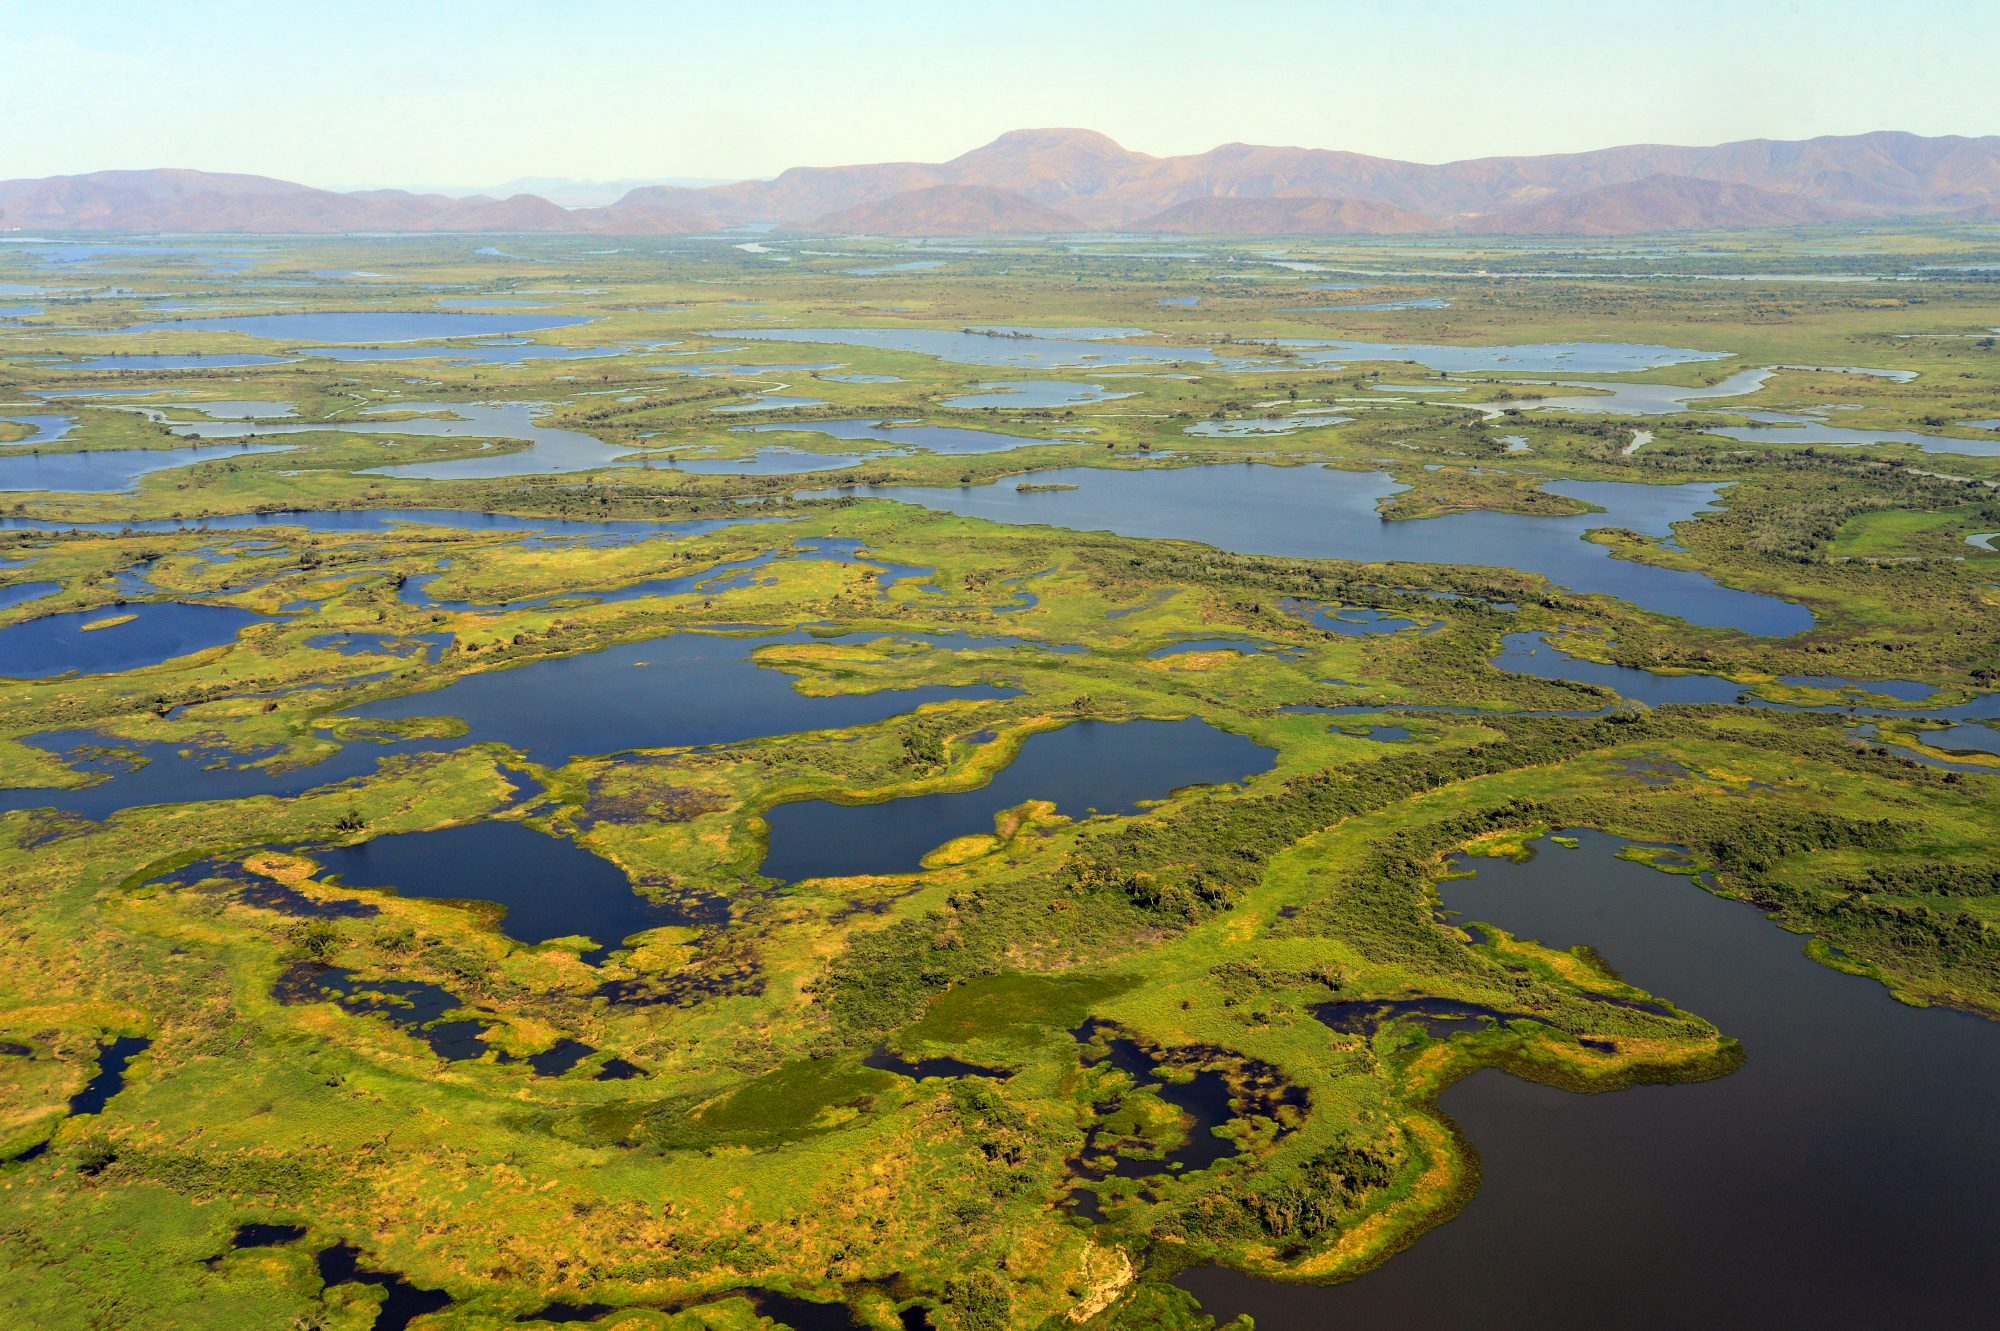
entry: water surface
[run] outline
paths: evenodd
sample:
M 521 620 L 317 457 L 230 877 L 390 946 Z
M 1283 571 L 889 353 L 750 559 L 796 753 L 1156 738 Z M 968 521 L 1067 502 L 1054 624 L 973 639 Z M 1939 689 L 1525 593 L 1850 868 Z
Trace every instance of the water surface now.
M 234 607 L 168 601 L 115 605 L 45 616 L 0 628 L 0 678 L 47 678 L 73 671 L 87 675 L 138 669 L 234 641 L 240 631 L 252 624 L 268 622 L 269 617 Z M 87 626 L 126 616 L 131 620 L 94 629 Z
M 871 724 L 936 701 L 1011 697 L 1013 690 L 983 685 L 960 687 L 931 686 L 814 698 L 798 692 L 790 675 L 754 664 L 750 653 L 767 643 L 841 642 L 795 632 L 752 639 L 686 633 L 466 676 L 439 689 L 368 703 L 352 709 L 348 714 L 377 720 L 450 715 L 467 721 L 474 741 L 499 740 L 520 750 L 536 762 L 561 764 L 576 756 L 639 749 L 737 742 L 755 737 Z
M 1481 1155 L 1482 1187 L 1464 1212 L 1370 1275 L 1328 1288 L 1271 1284 L 1212 1270 L 1182 1276 L 1214 1316 L 1250 1311 L 1262 1327 L 1347 1326 L 1541 1328 L 1556 1324 L 1672 1330 L 1693 1325 L 1858 1328 L 1986 1325 L 2000 1302 L 2000 1265 L 1991 1261 L 1994 1179 L 2000 1179 L 2000 1027 L 1966 1013 L 1901 1006 L 1878 985 L 1809 962 L 1799 940 L 1745 905 L 1710 896 L 1693 883 L 1617 858 L 1617 840 L 1586 830 L 1574 852 L 1545 845 L 1529 863 L 1478 860 L 1476 878 L 1440 884 L 1446 906 L 1558 948 L 1588 942 L 1628 981 L 1705 1017 L 1743 1043 L 1747 1064 L 1722 1080 L 1579 1097 L 1487 1070 L 1447 1090 L 1440 1101 Z
M 1602 506 L 1606 512 L 1551 518 L 1471 510 L 1422 520 L 1385 521 L 1375 509 L 1378 501 L 1402 489 L 1386 473 L 1248 464 L 1125 470 L 1070 468 L 1038 472 L 1019 478 L 1040 485 L 1069 485 L 1075 489 L 1021 491 L 1011 484 L 964 487 L 854 487 L 837 493 L 884 498 L 996 521 L 1196 541 L 1244 553 L 1381 562 L 1401 561 L 1512 568 L 1537 573 L 1577 592 L 1605 594 L 1698 624 L 1778 637 L 1810 629 L 1812 618 L 1807 609 L 1769 596 L 1723 587 L 1702 574 L 1613 558 L 1606 548 L 1581 539 L 1592 528 L 1620 527 L 1656 537 L 1671 536 L 1671 525 L 1715 506 L 1723 485 L 1652 486 L 1625 482 L 1554 482 L 1546 490 Z
M 914 796 L 871 804 L 844 804 L 815 800 L 780 804 L 765 813 L 770 847 L 759 872 L 781 880 L 918 872 L 923 856 L 953 838 L 994 832 L 994 815 L 1029 800 L 1050 800 L 1064 816 L 1130 813 L 1144 801 L 1161 799 L 1183 786 L 1239 781 L 1271 767 L 1272 752 L 1243 737 L 1191 719 L 1179 721 L 1138 720 L 1120 723 L 1083 720 L 1027 738 L 1014 761 L 976 790 Z

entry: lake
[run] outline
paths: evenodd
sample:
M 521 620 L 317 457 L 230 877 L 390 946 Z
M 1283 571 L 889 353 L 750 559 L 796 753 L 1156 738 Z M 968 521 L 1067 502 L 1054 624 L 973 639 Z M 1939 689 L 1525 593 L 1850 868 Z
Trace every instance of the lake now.
M 0 628 L 0 678 L 49 678 L 72 670 L 88 675 L 137 669 L 234 641 L 241 629 L 270 620 L 268 616 L 234 607 L 169 601 L 113 605 L 40 617 Z M 131 615 L 129 622 L 91 630 L 85 626 Z
M 1072 381 L 1000 381 L 977 384 L 980 392 L 943 399 L 941 405 L 950 408 L 967 408 L 1058 409 L 1110 401 L 1134 396 L 1133 392 L 1115 392 L 1100 384 Z
M 1010 697 L 1014 690 L 983 685 L 960 687 L 932 686 L 820 697 L 798 693 L 791 675 L 756 665 L 750 653 L 767 644 L 854 641 L 854 637 L 818 639 L 802 631 L 750 638 L 683 633 L 466 676 L 439 689 L 372 702 L 350 709 L 347 715 L 378 719 L 456 715 L 469 724 L 473 741 L 497 740 L 512 745 L 537 762 L 559 764 L 580 755 L 741 741 L 762 736 L 865 725 L 909 712 L 931 702 Z
M 583 957 L 592 961 L 633 933 L 668 925 L 689 923 L 690 917 L 683 911 L 639 895 L 621 868 L 565 838 L 549 835 L 512 820 L 489 820 L 458 827 L 383 836 L 349 846 L 299 848 L 347 886 L 391 889 L 406 897 L 489 900 L 506 908 L 498 929 L 519 942 L 534 945 L 556 938 L 585 935 L 599 945 Z
M 1694 883 L 1618 858 L 1619 840 L 1585 830 L 1575 851 L 1544 844 L 1528 863 L 1477 859 L 1475 877 L 1439 885 L 1447 907 L 1557 948 L 1589 943 L 1628 981 L 1709 1019 L 1744 1045 L 1747 1064 L 1718 1081 L 1577 1096 L 1485 1070 L 1447 1090 L 1439 1101 L 1480 1154 L 1482 1186 L 1465 1211 L 1374 1272 L 1338 1287 L 1284 1286 L 1209 1268 L 1180 1278 L 1219 1319 L 1244 1311 L 1269 1327 L 1539 1328 L 1557 1324 L 1672 1329 L 1694 1325 L 1859 1328 L 1986 1325 L 2000 1299 L 2000 1265 L 1991 1260 L 1994 1179 L 2000 1179 L 2000 1026 L 1965 1013 L 1902 1006 L 1872 981 L 1840 974 L 1806 959 L 1800 941 L 1749 907 L 1707 894 Z
M 143 475 L 197 463 L 286 450 L 289 446 L 242 443 L 227 448 L 219 444 L 161 449 L 111 449 L 58 453 L 24 453 L 0 452 L 0 492 L 48 491 L 64 493 L 109 493 L 131 489 Z
M 1145 801 L 1162 799 L 1180 787 L 1240 781 L 1270 768 L 1273 752 L 1247 739 L 1192 719 L 1176 721 L 1139 720 L 1117 723 L 1084 719 L 1025 739 L 1015 760 L 976 790 L 919 795 L 869 804 L 844 804 L 818 800 L 785 803 L 767 810 L 768 852 L 759 872 L 780 880 L 919 872 L 923 856 L 955 837 L 993 833 L 995 815 L 1029 800 L 1050 800 L 1064 816 L 1132 813 Z
M 1249 464 L 1123 470 L 1066 467 L 1009 479 L 1076 489 L 1022 492 L 1010 484 L 963 487 L 853 487 L 825 493 L 889 499 L 1001 522 L 1195 541 L 1243 553 L 1380 562 L 1401 561 L 1513 568 L 1536 573 L 1577 592 L 1605 594 L 1697 624 L 1777 637 L 1810 629 L 1812 618 L 1806 608 L 1772 597 L 1721 586 L 1702 574 L 1613 558 L 1605 548 L 1580 538 L 1592 528 L 1621 527 L 1658 537 L 1671 535 L 1671 525 L 1715 506 L 1724 486 L 1706 483 L 1660 486 L 1623 482 L 1553 482 L 1545 490 L 1600 505 L 1606 512 L 1554 518 L 1469 510 L 1421 520 L 1389 521 L 1376 512 L 1377 501 L 1404 489 L 1385 473 Z

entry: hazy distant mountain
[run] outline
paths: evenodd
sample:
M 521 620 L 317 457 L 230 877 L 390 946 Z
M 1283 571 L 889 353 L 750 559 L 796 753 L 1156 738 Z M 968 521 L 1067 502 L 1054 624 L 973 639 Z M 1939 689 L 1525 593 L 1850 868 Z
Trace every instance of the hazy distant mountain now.
M 880 201 L 858 205 L 817 219 L 811 229 L 839 234 L 866 234 L 887 236 L 968 235 L 1065 232 L 1085 229 L 1075 217 L 1044 206 L 1019 193 L 986 185 L 942 185 L 902 192 Z
M 1136 231 L 1193 234 L 1241 235 L 1396 234 L 1439 229 L 1443 224 L 1433 217 L 1389 204 L 1349 199 L 1287 196 L 1270 198 L 1201 198 L 1188 200 L 1132 225 Z
M 1050 209 L 1066 228 L 1208 229 L 1245 234 L 1425 229 L 1592 234 L 1802 224 L 1838 219 L 1938 215 L 1973 217 L 2000 206 L 2000 138 L 1928 137 L 1889 131 L 1797 141 L 1749 140 L 1710 147 L 1635 145 L 1574 154 L 1486 158 L 1430 165 L 1329 150 L 1230 144 L 1199 154 L 1163 158 L 1132 152 L 1092 130 L 1017 130 L 947 162 L 791 168 L 774 178 L 703 186 L 672 183 L 638 185 L 600 206 L 566 207 L 538 192 L 468 196 L 388 190 L 340 193 L 261 177 L 178 170 L 126 171 L 0 182 L 0 228 L 107 231 L 565 231 L 627 233 L 693 232 L 752 222 L 878 230 L 1048 230 L 1052 217 L 1027 226 L 1028 208 Z M 600 190 L 589 182 L 540 182 Z M 966 192 L 992 190 L 1020 202 Z
M 1792 226 L 1838 220 L 1851 214 L 1851 210 L 1831 207 L 1801 194 L 1661 173 L 1636 181 L 1555 195 L 1538 202 L 1477 217 L 1470 225 L 1482 232 L 1538 234 L 1625 235 L 1651 231 Z
M 412 189 L 418 193 L 433 193 L 457 197 L 480 195 L 503 197 L 526 193 L 538 196 L 565 208 L 596 208 L 612 204 L 635 189 L 658 186 L 695 189 L 730 183 L 734 178 L 669 177 L 637 178 L 602 181 L 561 177 L 530 176 L 516 178 L 499 185 L 475 188 L 432 186 Z

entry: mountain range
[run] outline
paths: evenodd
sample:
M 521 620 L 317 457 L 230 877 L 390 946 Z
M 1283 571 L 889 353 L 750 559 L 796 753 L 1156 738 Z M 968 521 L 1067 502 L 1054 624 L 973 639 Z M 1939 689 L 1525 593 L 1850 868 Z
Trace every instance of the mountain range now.
M 1386 234 L 1428 231 L 1516 234 L 1615 235 L 1932 216 L 1980 220 L 2000 215 L 2000 137 L 1923 136 L 1891 131 L 1793 141 L 1747 140 L 1706 147 L 1636 145 L 1575 153 L 1420 164 L 1333 150 L 1229 144 L 1201 154 L 1157 157 L 1127 150 L 1105 135 L 1078 129 L 1016 130 L 947 162 L 792 168 L 773 178 L 710 186 L 644 185 L 598 207 L 565 207 L 533 193 L 466 197 L 396 190 L 330 191 L 259 176 L 158 168 L 0 182 L 0 230 L 257 233 L 452 232 L 700 233 L 758 222 L 790 230 L 889 235 L 967 235 L 1105 230 L 1243 235 Z

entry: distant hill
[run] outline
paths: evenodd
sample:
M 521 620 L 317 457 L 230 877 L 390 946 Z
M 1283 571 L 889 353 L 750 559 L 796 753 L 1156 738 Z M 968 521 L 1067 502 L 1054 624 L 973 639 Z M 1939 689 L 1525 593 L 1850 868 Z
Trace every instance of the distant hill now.
M 1636 181 L 1557 195 L 1537 203 L 1511 208 L 1476 219 L 1473 225 L 1479 231 L 1497 233 L 1593 235 L 1623 235 L 1663 231 L 1794 226 L 1838 220 L 1851 214 L 1800 194 L 1661 173 Z
M 956 236 L 1077 231 L 1086 228 L 1073 216 L 1044 206 L 1019 193 L 988 185 L 937 185 L 898 193 L 880 201 L 862 204 L 817 218 L 811 229 L 833 233 L 893 236 Z
M 702 187 L 674 184 L 642 185 L 601 206 L 565 208 L 534 193 L 464 197 L 393 190 L 334 192 L 264 177 L 181 170 L 114 171 L 0 183 L 0 229 L 158 232 L 504 231 L 674 233 L 766 222 L 797 230 L 827 227 L 905 234 L 935 224 L 939 233 L 1122 227 L 1262 234 L 1426 229 L 1591 234 L 1808 224 L 1844 218 L 1980 217 L 2000 208 L 2000 137 L 1923 136 L 1891 131 L 1794 141 L 1747 140 L 1708 147 L 1633 145 L 1572 154 L 1484 158 L 1432 165 L 1333 150 L 1230 144 L 1199 154 L 1153 158 L 1087 129 L 1016 130 L 947 162 L 792 168 L 773 178 Z
M 1205 198 L 1188 200 L 1132 225 L 1132 229 L 1143 232 L 1230 235 L 1397 234 L 1439 229 L 1443 224 L 1429 216 L 1389 204 L 1361 200 L 1289 196 L 1276 198 Z

